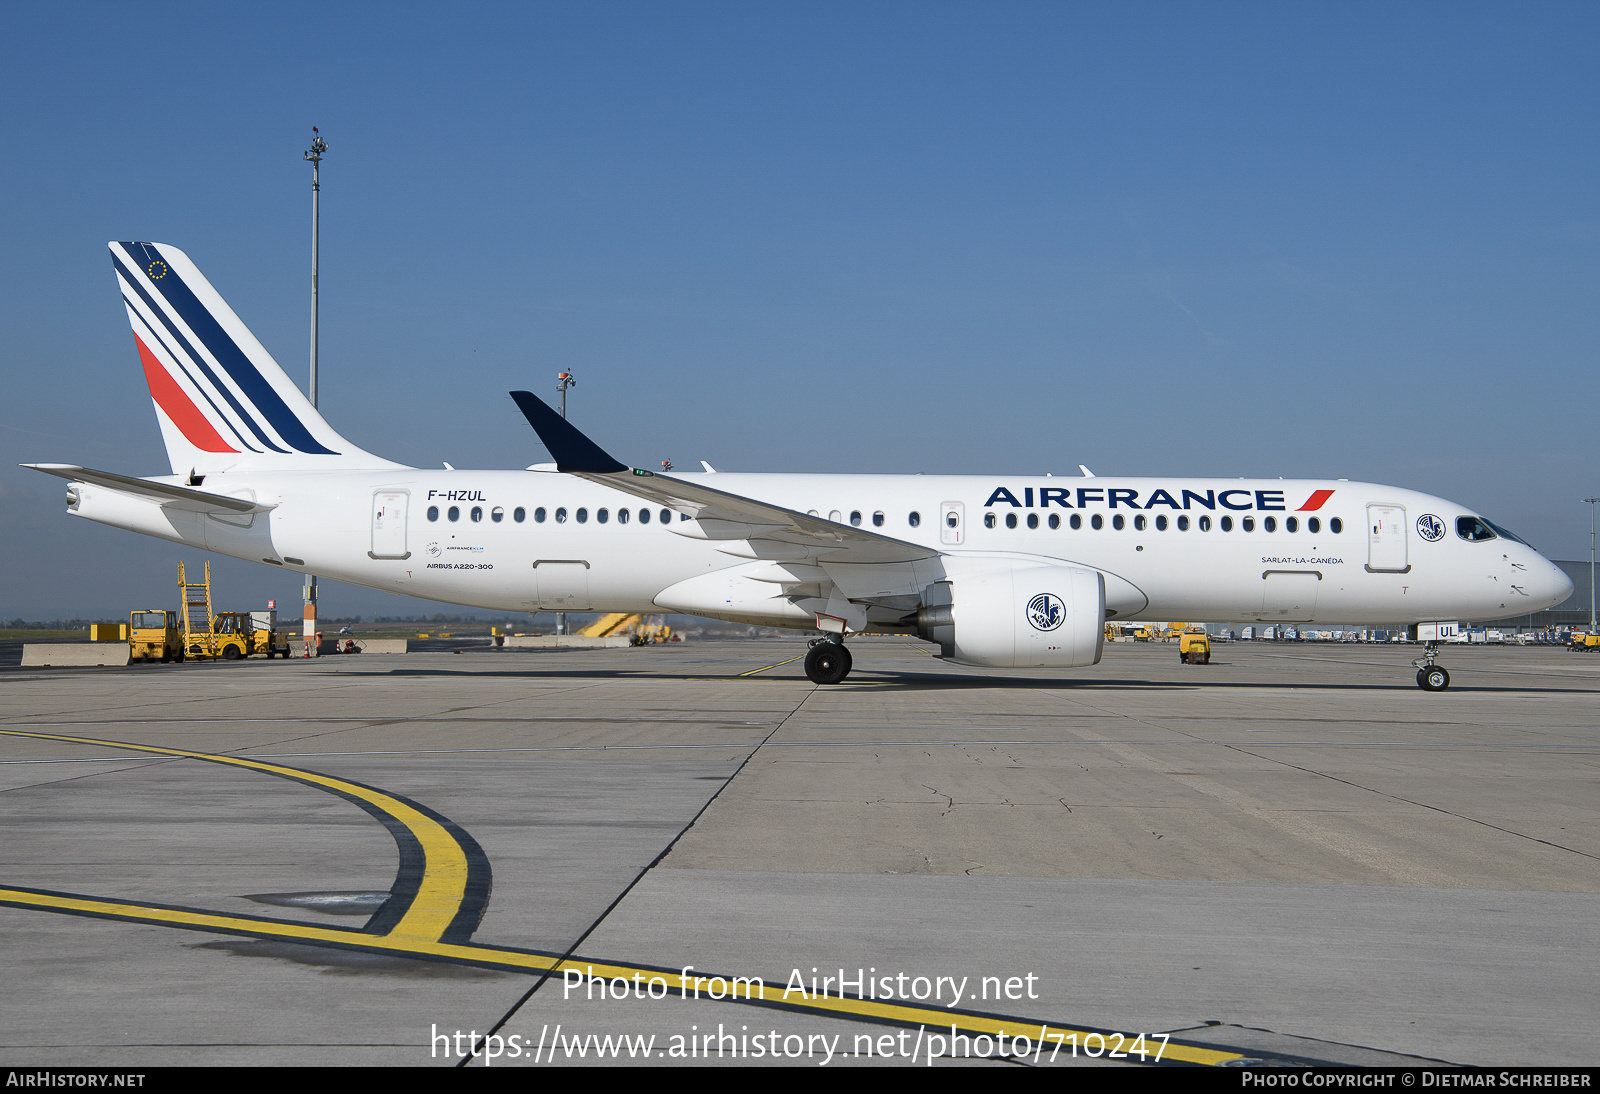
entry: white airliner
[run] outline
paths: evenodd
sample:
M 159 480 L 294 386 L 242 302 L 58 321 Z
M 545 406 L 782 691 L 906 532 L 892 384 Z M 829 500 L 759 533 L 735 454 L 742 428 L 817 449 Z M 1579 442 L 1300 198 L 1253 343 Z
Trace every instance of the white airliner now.
M 361 451 L 329 426 L 182 251 L 162 244 L 127 242 L 109 246 L 174 474 L 137 478 L 69 465 L 26 465 L 68 479 L 67 508 L 79 517 L 222 554 L 411 596 L 507 611 L 680 612 L 744 623 L 820 631 L 804 662 L 812 681 L 836 684 L 850 672 L 849 633 L 917 631 L 953 661 L 975 666 L 1077 668 L 1099 662 L 1105 620 L 1187 620 L 1232 623 L 1340 622 L 1399 625 L 1518 616 L 1552 606 L 1572 594 L 1570 578 L 1523 541 L 1460 505 L 1412 490 L 1348 481 L 1082 477 L 706 474 L 655 473 L 618 462 L 527 391 L 511 395 L 555 460 L 520 471 L 424 470 Z M 1430 646 L 1417 671 L 1419 686 L 1440 691 L 1450 681 Z

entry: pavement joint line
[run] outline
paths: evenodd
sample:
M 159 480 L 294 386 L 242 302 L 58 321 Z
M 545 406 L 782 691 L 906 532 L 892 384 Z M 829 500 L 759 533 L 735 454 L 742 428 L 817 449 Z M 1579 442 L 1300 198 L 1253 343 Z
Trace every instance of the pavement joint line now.
M 1030 740 L 893 740 L 871 741 L 806 741 L 758 744 L 750 741 L 700 744 L 584 745 L 473 749 L 426 749 L 274 754 L 261 754 L 254 759 L 307 759 L 364 756 L 487 755 L 552 752 L 688 750 L 769 748 L 896 747 L 1067 747 L 1116 745 L 1290 748 L 1306 747 L 1343 748 L 1491 749 L 1496 751 L 1565 754 L 1600 750 L 1600 745 L 1548 743 L 1520 745 L 1443 741 L 1348 741 L 1292 740 L 1274 741 L 1185 738 L 1168 740 L 1114 739 Z M 85 763 L 132 763 L 127 757 L 57 758 L 0 760 L 0 766 L 13 765 Z
M 1556 849 L 1566 851 L 1588 858 L 1600 860 L 1600 856 L 1517 831 L 1440 807 L 1360 784 L 1348 779 L 1311 768 L 1291 763 L 1283 759 L 1257 755 L 1238 745 L 1227 746 L 1241 753 L 1320 777 L 1395 801 L 1436 812 L 1507 834 L 1532 841 Z
M 802 654 L 784 661 L 769 665 L 760 668 L 737 674 L 737 677 L 744 677 L 753 676 L 761 672 L 788 664 L 801 659 L 806 655 Z
M 745 757 L 731 775 L 718 786 L 691 818 L 653 859 L 643 867 L 569 946 L 563 958 L 569 958 L 621 903 L 646 875 L 670 854 L 684 834 L 692 828 L 750 762 L 760 747 L 759 742 Z M 544 973 L 505 1013 L 486 1035 L 495 1033 L 507 1023 L 543 985 L 552 974 L 552 970 Z M 761 743 L 765 743 L 793 718 L 816 691 L 814 687 L 801 697 L 797 703 L 774 724 Z M 466 1067 L 477 1055 L 475 1050 L 455 1066 Z

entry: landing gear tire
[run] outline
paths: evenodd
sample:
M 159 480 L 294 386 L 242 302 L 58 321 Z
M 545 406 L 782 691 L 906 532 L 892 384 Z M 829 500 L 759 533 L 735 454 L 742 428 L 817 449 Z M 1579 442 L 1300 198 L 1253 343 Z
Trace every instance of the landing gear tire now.
M 805 656 L 804 665 L 807 676 L 814 683 L 821 685 L 841 683 L 850 672 L 852 665 L 852 657 L 848 649 L 840 642 L 823 641 L 811 647 Z
M 1437 665 L 1430 668 L 1419 669 L 1417 676 L 1417 682 L 1419 687 L 1426 691 L 1442 691 L 1448 688 L 1450 681 L 1450 677 L 1448 671 Z

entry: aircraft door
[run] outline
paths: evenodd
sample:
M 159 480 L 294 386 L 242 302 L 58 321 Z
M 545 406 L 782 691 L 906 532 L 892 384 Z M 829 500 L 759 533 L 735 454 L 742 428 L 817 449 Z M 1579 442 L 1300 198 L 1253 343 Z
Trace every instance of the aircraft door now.
M 1263 621 L 1308 622 L 1314 620 L 1321 575 L 1318 571 L 1268 571 L 1263 573 L 1264 585 L 1263 603 L 1257 618 Z
M 1369 548 L 1367 572 L 1405 573 L 1409 571 L 1408 557 L 1406 511 L 1403 506 L 1367 505 Z
M 372 502 L 372 533 L 369 557 L 375 559 L 407 559 L 410 553 L 407 547 L 407 520 L 409 492 L 400 490 L 374 491 Z
M 959 501 L 946 501 L 941 503 L 941 516 L 940 520 L 941 540 L 942 544 L 960 546 L 964 541 L 964 503 Z
M 566 559 L 554 560 L 537 560 L 533 565 L 536 581 L 538 602 L 544 610 L 567 611 L 584 611 L 591 609 L 591 596 L 589 586 L 590 565 L 587 561 Z

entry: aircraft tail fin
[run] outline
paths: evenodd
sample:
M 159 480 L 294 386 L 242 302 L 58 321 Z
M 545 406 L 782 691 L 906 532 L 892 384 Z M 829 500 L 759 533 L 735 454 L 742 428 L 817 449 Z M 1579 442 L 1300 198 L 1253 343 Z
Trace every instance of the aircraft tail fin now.
M 355 446 L 333 430 L 185 254 L 170 245 L 142 242 L 111 242 L 110 251 L 174 474 L 219 473 L 231 470 L 277 470 L 399 467 Z

